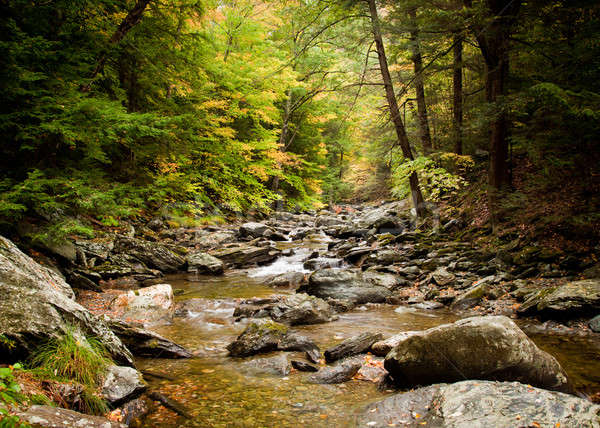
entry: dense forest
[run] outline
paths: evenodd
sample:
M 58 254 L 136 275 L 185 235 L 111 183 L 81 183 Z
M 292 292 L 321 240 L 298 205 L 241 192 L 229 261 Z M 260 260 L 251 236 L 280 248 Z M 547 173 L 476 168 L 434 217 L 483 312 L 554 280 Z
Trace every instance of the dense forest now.
M 338 357 L 370 352 L 361 369 L 383 370 L 383 362 L 370 355 L 385 357 L 385 375 L 377 391 L 450 383 L 434 393 L 451 402 L 453 383 L 462 380 L 516 381 L 545 390 L 575 393 L 600 402 L 600 378 L 590 379 L 582 357 L 597 358 L 600 304 L 600 99 L 600 4 L 592 0 L 0 0 L 0 325 L 0 402 L 0 427 L 27 426 L 17 411 L 21 404 L 55 405 L 137 426 L 293 426 L 299 414 L 263 407 L 281 395 L 308 401 L 292 378 L 292 389 L 274 393 L 275 385 L 241 387 L 230 359 L 214 364 L 178 323 L 149 332 L 149 311 L 170 319 L 189 312 L 214 327 L 250 318 L 272 318 L 273 324 L 226 330 L 228 358 L 253 357 L 258 343 L 268 342 L 267 350 L 306 352 L 308 362 L 292 361 L 292 373 L 319 370 L 315 379 Z M 403 373 L 399 342 L 376 348 L 382 337 L 368 331 L 321 354 L 313 340 L 330 347 L 334 341 L 321 330 L 309 331 L 309 339 L 287 332 L 290 325 L 333 322 L 343 313 L 338 340 L 361 324 L 397 331 L 399 312 L 419 331 L 462 318 L 467 312 L 565 323 L 528 325 L 474 318 L 465 324 L 493 339 L 497 329 L 523 335 L 531 354 L 513 356 L 523 364 L 484 375 L 468 371 L 479 364 L 427 336 L 430 345 L 459 361 L 438 377 L 422 367 Z M 374 393 L 358 388 L 354 398 L 344 389 L 338 399 L 316 389 L 320 404 L 298 420 L 308 426 L 345 426 L 349 421 L 335 415 L 351 399 Z M 135 385 L 136 394 L 111 399 L 106 387 L 108 366 L 113 378 L 147 375 L 153 389 L 146 396 L 163 407 L 142 413 L 136 398 L 147 385 Z M 368 304 L 416 305 L 420 310 L 447 309 L 435 324 L 398 310 L 391 314 Z M 573 330 L 594 338 L 569 347 L 585 350 L 576 358 L 549 337 Z M 180 378 L 158 373 L 164 368 L 139 358 L 206 358 L 195 366 L 169 366 Z M 321 384 L 336 378 L 375 381 L 350 362 Z M 394 426 L 374 407 L 356 426 Z M 528 419 L 527 426 L 578 426 L 568 419 Z M 209 318 L 216 298 L 232 312 L 226 320 Z M 238 400 L 219 415 L 220 389 Z M 56 382 L 74 382 L 82 388 L 72 403 L 73 389 L 58 391 Z M 600 411 L 586 400 L 580 421 Z M 192 404 L 200 395 L 212 408 L 191 404 L 191 413 L 177 400 Z M 145 312 L 128 312 L 137 297 L 144 299 Z M 223 278 L 215 291 L 196 290 L 198 282 L 215 288 L 214 277 Z M 497 416 L 482 426 L 514 426 Z M 200 372 L 209 379 L 204 385 L 185 376 Z M 525 391 L 512 389 L 501 396 L 523 399 Z M 264 292 L 267 286 L 285 288 L 284 296 Z M 493 392 L 476 390 L 483 402 Z M 365 321 L 360 311 L 376 311 Z

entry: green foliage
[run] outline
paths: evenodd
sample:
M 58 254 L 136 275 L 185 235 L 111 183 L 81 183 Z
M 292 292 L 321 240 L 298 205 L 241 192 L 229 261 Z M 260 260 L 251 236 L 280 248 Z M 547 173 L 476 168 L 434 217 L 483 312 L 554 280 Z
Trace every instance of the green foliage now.
M 392 177 L 393 183 L 392 192 L 394 196 L 400 199 L 408 197 L 410 193 L 410 188 L 408 179 L 412 173 L 417 173 L 424 196 L 433 201 L 438 201 L 443 198 L 454 194 L 468 183 L 466 180 L 458 174 L 449 172 L 444 168 L 440 166 L 440 162 L 436 162 L 428 157 L 420 156 L 411 161 L 405 161 L 401 163 L 394 168 Z M 460 156 L 453 154 L 446 154 L 439 157 L 441 161 L 455 160 L 454 165 L 456 169 L 472 168 L 473 163 L 468 156 Z
M 59 338 L 50 340 L 35 351 L 30 361 L 31 366 L 40 368 L 55 376 L 78 382 L 89 387 L 95 387 L 102 378 L 107 367 L 111 364 L 111 360 L 107 352 L 100 342 L 93 338 L 87 338 L 75 329 L 72 328 Z
M 23 367 L 18 363 L 13 366 L 5 367 L 0 367 L 0 403 L 4 405 L 15 405 L 25 401 L 26 397 L 21 391 L 20 385 L 16 381 L 14 375 L 14 370 L 19 370 Z

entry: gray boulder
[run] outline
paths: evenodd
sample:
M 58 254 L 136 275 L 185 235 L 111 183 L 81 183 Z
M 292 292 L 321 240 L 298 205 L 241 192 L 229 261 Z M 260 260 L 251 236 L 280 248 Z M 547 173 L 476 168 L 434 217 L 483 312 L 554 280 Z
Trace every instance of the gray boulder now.
M 593 332 L 600 333 L 600 315 L 598 315 L 590 320 L 588 324 L 590 328 Z
M 154 323 L 171 320 L 175 310 L 173 291 L 171 285 L 167 284 L 157 284 L 138 290 L 130 290 L 117 296 L 110 304 L 110 309 L 116 318 L 123 320 L 134 320 L 146 323 Z
M 147 387 L 140 372 L 130 367 L 117 366 L 113 365 L 108 368 L 101 390 L 101 393 L 104 399 L 113 406 L 117 406 L 135 398 L 145 391 Z
M 560 286 L 545 288 L 530 296 L 519 308 L 518 312 L 523 315 L 538 314 L 545 316 L 574 317 L 580 316 L 600 311 L 600 279 L 587 279 L 585 280 L 570 282 Z
M 362 366 L 362 362 L 357 359 L 350 359 L 339 363 L 338 365 L 331 367 L 325 367 L 315 374 L 308 377 L 308 382 L 319 384 L 337 384 L 349 381 L 358 373 Z
M 556 427 L 582 427 L 595 428 L 600 427 L 600 407 L 584 399 L 558 392 L 553 392 L 524 385 L 516 382 L 464 381 L 452 384 L 440 384 L 393 395 L 369 405 L 357 418 L 357 426 L 364 427 L 386 428 L 392 426 L 415 428 L 425 426 L 432 426 L 442 428 L 473 428 Z
M 161 272 L 170 273 L 176 272 L 182 268 L 185 264 L 184 258 L 172 251 L 164 245 L 154 242 L 146 241 L 139 239 L 121 236 L 116 239 L 114 246 L 114 252 L 128 255 L 134 257 L 142 262 L 148 267 L 160 270 Z
M 186 260 L 188 267 L 188 272 L 195 272 L 202 273 L 211 274 L 215 275 L 222 274 L 224 270 L 224 263 L 219 259 L 209 254 L 202 252 L 196 252 L 187 253 Z
M 392 292 L 387 288 L 373 283 L 364 278 L 362 272 L 345 269 L 322 269 L 315 272 L 310 276 L 307 284 L 300 287 L 298 291 L 319 297 L 325 299 L 330 298 L 348 300 L 354 303 L 359 304 L 371 302 L 376 303 L 380 303 L 385 301 L 387 297 L 391 296 Z
M 263 236 L 270 228 L 266 225 L 261 223 L 253 222 L 244 223 L 239 229 L 239 232 L 242 237 L 258 238 Z
M 402 341 L 386 355 L 385 366 L 394 382 L 400 387 L 410 387 L 445 382 L 453 382 L 465 379 L 473 379 L 511 381 L 518 381 L 546 389 L 568 391 L 570 388 L 566 374 L 555 358 L 538 348 L 512 320 L 503 316 L 485 316 L 468 318 L 449 324 L 438 326 L 410 336 Z
M 92 416 L 65 409 L 50 406 L 40 405 L 33 405 L 24 412 L 17 414 L 19 418 L 35 427 L 54 428 L 70 428 L 74 427 L 89 428 L 125 428 L 126 425 L 116 422 L 110 421 L 104 417 L 96 416 Z
M 74 300 L 73 292 L 67 283 L 56 273 L 40 265 L 23 253 L 9 240 L 0 236 L 0 333 L 13 342 L 15 347 L 2 350 L 0 359 L 11 362 L 20 358 L 25 358 L 38 346 L 51 338 L 59 338 L 75 325 L 86 335 L 98 338 L 117 362 L 132 366 L 133 361 L 130 353 L 121 342 L 103 322 Z
M 316 324 L 332 321 L 333 311 L 329 304 L 322 299 L 302 293 L 299 294 L 276 296 L 268 298 L 257 298 L 244 300 L 236 309 L 233 317 L 242 318 L 256 317 L 255 318 L 269 317 L 275 321 L 289 325 Z

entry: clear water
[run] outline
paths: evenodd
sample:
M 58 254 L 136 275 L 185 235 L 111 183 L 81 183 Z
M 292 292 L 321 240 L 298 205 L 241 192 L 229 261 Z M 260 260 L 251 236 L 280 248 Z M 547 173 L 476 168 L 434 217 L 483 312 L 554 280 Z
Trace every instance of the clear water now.
M 301 261 L 312 251 L 325 243 L 312 241 L 309 245 L 296 251 L 296 255 L 280 259 L 270 266 L 230 273 L 221 277 L 209 277 L 180 275 L 169 277 L 167 282 L 183 291 L 178 300 L 194 299 L 188 317 L 175 319 L 172 325 L 158 327 L 154 330 L 191 349 L 198 357 L 187 360 L 142 359 L 137 362 L 140 369 L 169 377 L 169 379 L 148 378 L 152 387 L 183 404 L 193 416 L 193 420 L 187 420 L 160 406 L 146 420 L 146 427 L 354 427 L 355 414 L 367 404 L 390 393 L 378 391 L 375 384 L 367 381 L 355 380 L 339 385 L 315 385 L 306 383 L 307 373 L 293 372 L 285 377 L 273 375 L 257 375 L 248 371 L 243 364 L 250 359 L 235 359 L 227 357 L 226 347 L 245 327 L 245 323 L 234 323 L 232 315 L 236 304 L 241 298 L 260 297 L 289 292 L 264 286 L 262 282 L 267 276 L 292 271 L 304 272 Z M 458 319 L 459 315 L 443 310 L 430 311 L 386 305 L 367 304 L 341 315 L 337 321 L 324 324 L 294 327 L 295 331 L 310 337 L 323 349 L 361 332 L 370 331 L 391 335 L 410 330 L 422 330 Z M 592 339 L 549 335 L 531 336 L 541 348 L 556 356 L 578 388 L 588 393 L 600 392 L 600 345 Z M 289 358 L 305 359 L 300 354 L 288 353 Z M 295 244 L 281 243 L 282 247 Z M 263 358 L 270 355 L 261 355 L 254 358 Z

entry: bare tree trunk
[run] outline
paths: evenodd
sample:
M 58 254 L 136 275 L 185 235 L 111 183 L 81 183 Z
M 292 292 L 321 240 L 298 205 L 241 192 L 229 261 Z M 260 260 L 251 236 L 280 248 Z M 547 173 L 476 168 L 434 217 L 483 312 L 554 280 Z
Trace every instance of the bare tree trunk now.
M 373 36 L 376 45 L 379 61 L 380 69 L 385 89 L 391 117 L 394 124 L 399 144 L 405 158 L 410 160 L 414 159 L 404 125 L 400 113 L 396 98 L 385 52 L 375 0 L 367 0 L 371 18 Z M 421 191 L 417 175 L 413 172 L 409 177 L 412 199 L 418 217 L 423 217 L 425 214 L 424 200 Z
M 453 50 L 454 54 L 453 63 L 453 127 L 454 149 L 455 153 L 461 155 L 463 154 L 462 128 L 463 122 L 463 93 L 462 70 L 463 70 L 462 57 L 463 48 L 462 43 L 462 36 L 460 33 L 456 33 L 454 37 L 454 43 Z
M 139 23 L 147 6 L 152 0 L 138 0 L 135 6 L 129 12 L 123 20 L 109 41 L 112 46 L 119 43 L 132 28 Z M 84 92 L 89 92 L 92 84 L 96 77 L 102 71 L 107 59 L 107 53 L 104 53 L 99 60 L 92 74 L 88 83 L 80 88 Z
M 432 151 L 432 144 L 429 126 L 426 101 L 425 97 L 423 73 L 423 64 L 419 41 L 419 33 L 416 18 L 416 9 L 412 8 L 408 11 L 411 27 L 410 33 L 412 58 L 414 69 L 415 77 L 414 81 L 415 85 L 417 104 L 417 111 L 419 123 L 419 128 L 420 136 L 424 152 L 427 154 Z

